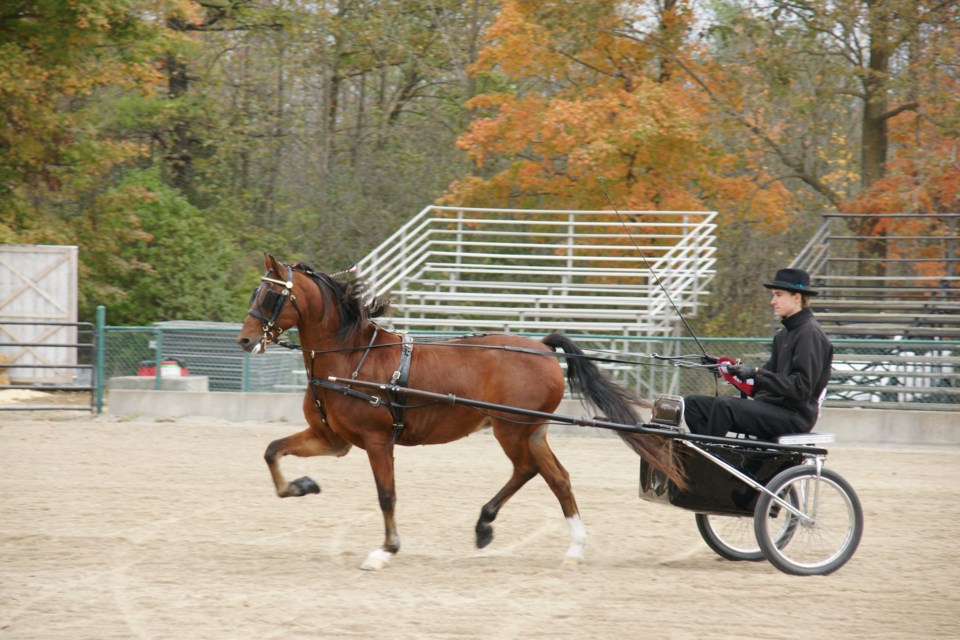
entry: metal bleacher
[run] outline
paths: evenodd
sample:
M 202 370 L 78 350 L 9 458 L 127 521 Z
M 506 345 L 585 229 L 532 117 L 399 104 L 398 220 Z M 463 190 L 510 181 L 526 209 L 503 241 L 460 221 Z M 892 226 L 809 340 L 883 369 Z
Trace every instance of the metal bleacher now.
M 827 398 L 833 406 L 903 407 L 908 402 L 919 408 L 956 410 L 960 402 L 960 214 L 829 214 L 818 231 L 790 266 L 808 269 L 820 294 L 814 301 L 814 312 L 835 345 L 834 371 Z
M 642 350 L 651 346 L 643 340 L 680 335 L 682 326 L 670 300 L 688 317 L 695 317 L 704 302 L 714 273 L 715 212 L 522 210 L 428 206 L 358 263 L 357 271 L 373 285 L 375 295 L 389 294 L 394 312 L 388 321 L 394 329 L 443 335 L 482 332 L 509 332 L 541 336 L 556 330 L 583 337 L 584 348 Z M 636 367 L 623 366 L 617 373 L 618 380 L 639 389 L 653 384 L 641 381 Z
M 396 329 L 432 331 L 546 333 L 556 330 L 576 333 L 639 336 L 671 336 L 677 333 L 678 318 L 664 292 L 664 287 L 684 314 L 695 316 L 714 273 L 714 212 L 584 211 L 488 209 L 429 206 L 357 264 L 358 271 L 374 285 L 376 295 L 390 294 L 394 311 L 392 321 Z M 658 274 L 665 287 L 658 286 L 651 273 Z
M 829 214 L 824 224 L 794 261 L 793 266 L 807 269 L 821 293 L 816 300 L 817 318 L 831 335 L 867 338 L 919 338 L 952 339 L 960 337 L 960 214 Z M 862 229 L 882 227 L 882 233 L 867 236 Z

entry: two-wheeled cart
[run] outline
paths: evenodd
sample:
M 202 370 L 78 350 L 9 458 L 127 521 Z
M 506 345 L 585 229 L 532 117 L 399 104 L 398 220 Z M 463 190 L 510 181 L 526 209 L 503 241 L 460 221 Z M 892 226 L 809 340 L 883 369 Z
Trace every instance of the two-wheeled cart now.
M 854 489 L 841 475 L 825 466 L 828 451 L 820 446 L 833 441 L 832 434 L 812 433 L 783 436 L 776 442 L 742 438 L 700 436 L 686 432 L 682 427 L 683 400 L 677 396 L 662 395 L 655 399 L 652 422 L 628 425 L 596 419 L 541 412 L 400 386 L 353 379 L 329 378 L 333 382 L 380 389 L 386 398 L 402 395 L 418 397 L 449 404 L 461 404 L 485 410 L 548 419 L 555 422 L 632 433 L 649 434 L 670 439 L 683 457 L 688 486 L 681 489 L 641 458 L 639 489 L 641 498 L 693 511 L 698 530 L 709 547 L 723 558 L 736 561 L 757 561 L 766 559 L 782 572 L 797 575 L 824 575 L 836 571 L 849 561 L 859 545 L 864 526 L 862 507 Z
M 647 501 L 663 503 L 693 511 L 700 534 L 709 547 L 723 558 L 735 561 L 757 561 L 766 559 L 781 571 L 796 575 L 825 575 L 840 569 L 855 553 L 863 532 L 863 514 L 859 499 L 851 485 L 837 472 L 824 466 L 828 451 L 820 446 L 834 441 L 834 435 L 825 433 L 783 435 L 775 442 L 739 437 L 715 437 L 680 434 L 673 439 L 685 452 L 684 462 L 688 485 L 682 490 L 641 459 L 640 469 L 640 497 Z M 683 400 L 673 396 L 662 396 L 656 401 L 671 408 L 661 412 L 666 427 L 679 428 Z

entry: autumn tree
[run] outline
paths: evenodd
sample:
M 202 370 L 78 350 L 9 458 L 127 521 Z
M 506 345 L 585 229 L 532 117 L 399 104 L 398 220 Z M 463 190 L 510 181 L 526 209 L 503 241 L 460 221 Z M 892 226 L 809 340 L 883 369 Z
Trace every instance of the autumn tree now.
M 677 71 L 676 56 L 664 55 L 663 41 L 692 48 L 690 33 L 693 24 L 690 3 L 546 2 L 504 0 L 498 19 L 485 34 L 488 42 L 473 70 L 490 89 L 469 102 L 478 115 L 458 142 L 475 164 L 476 174 L 453 184 L 446 200 L 460 204 L 591 209 L 610 207 L 598 181 L 604 179 L 618 209 L 659 210 L 716 210 L 721 212 L 721 228 L 751 248 L 749 257 L 728 244 L 728 260 L 751 262 L 740 275 L 727 280 L 713 314 L 712 331 L 756 331 L 755 304 L 738 304 L 743 298 L 742 278 L 761 279 L 759 266 L 785 259 L 789 243 L 764 240 L 786 234 L 794 206 L 789 192 L 766 171 L 756 152 L 725 146 L 723 123 L 714 121 L 711 103 Z M 655 42 L 623 37 L 623 30 L 642 23 L 650 29 Z
M 53 240 L 58 230 L 46 211 L 38 210 L 33 204 L 48 201 L 67 207 L 82 206 L 70 197 L 96 183 L 113 167 L 140 155 L 144 151 L 137 142 L 105 134 L 115 122 L 103 109 L 104 102 L 130 96 L 146 101 L 155 93 L 158 75 L 153 54 L 162 34 L 158 28 L 142 21 L 121 2 L 82 3 L 41 0 L 35 1 L 5 2 L 0 10 L 0 138 L 0 207 L 3 213 L 4 234 L 9 238 L 17 230 L 32 229 L 39 239 Z
M 204 34 L 205 47 L 194 67 L 205 70 L 193 84 L 217 105 L 218 118 L 207 118 L 208 156 L 195 159 L 194 167 L 203 176 L 201 189 L 248 213 L 246 228 L 285 250 L 333 270 L 358 259 L 422 207 L 435 199 L 464 166 L 453 143 L 466 121 L 463 103 L 475 83 L 465 70 L 476 56 L 477 42 L 494 4 L 491 0 L 368 2 L 341 0 L 335 3 L 289 3 L 296 15 L 283 30 L 224 31 Z
M 453 142 L 466 123 L 463 101 L 476 91 L 476 79 L 465 71 L 478 55 L 480 34 L 491 18 L 496 1 L 340 0 L 320 4 L 303 0 L 100 0 L 93 2 L 12 0 L 0 8 L 0 190 L 0 242 L 80 244 L 81 312 L 89 317 L 98 302 L 113 306 L 113 321 L 143 321 L 201 314 L 211 319 L 229 319 L 223 303 L 209 304 L 177 285 L 176 262 L 208 265 L 215 256 L 218 268 L 194 271 L 196 290 L 220 285 L 224 273 L 230 282 L 243 282 L 264 249 L 335 269 L 361 257 L 413 213 L 436 198 L 465 165 Z M 192 254 L 220 238 L 218 246 L 199 256 Z
M 703 38 L 710 44 L 711 58 L 697 58 L 649 29 L 625 28 L 622 36 L 656 44 L 704 91 L 719 115 L 739 124 L 748 138 L 738 144 L 766 151 L 765 166 L 814 209 L 870 213 L 944 210 L 943 189 L 937 176 L 945 173 L 919 156 L 930 157 L 917 143 L 939 150 L 934 157 L 947 158 L 957 149 L 957 129 L 951 114 L 957 113 L 956 69 L 960 20 L 957 3 L 938 0 L 774 0 L 766 3 L 749 0 L 724 0 L 712 4 L 713 14 L 704 14 Z M 865 220 L 854 231 L 859 235 L 884 234 L 884 225 Z M 884 243 L 866 242 L 862 247 L 865 257 L 880 257 Z

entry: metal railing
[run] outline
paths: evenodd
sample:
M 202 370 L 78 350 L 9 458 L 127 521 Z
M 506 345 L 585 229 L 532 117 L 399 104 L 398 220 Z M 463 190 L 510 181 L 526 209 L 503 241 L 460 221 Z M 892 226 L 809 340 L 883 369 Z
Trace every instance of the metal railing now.
M 357 272 L 371 282 L 377 294 L 390 294 L 395 312 L 393 327 L 409 330 L 544 332 L 554 329 L 567 331 L 621 333 L 628 335 L 675 335 L 679 321 L 675 313 L 664 313 L 669 305 L 665 292 L 651 278 L 651 269 L 661 277 L 675 304 L 694 317 L 714 275 L 714 212 L 525 210 L 465 208 L 430 206 L 422 211 L 358 263 Z
M 960 214 L 827 214 L 825 222 L 790 265 L 805 269 L 811 273 L 814 285 L 822 292 L 816 300 L 817 316 L 826 331 L 833 336 L 885 338 L 894 337 L 960 339 Z
M 82 410 L 89 411 L 94 409 L 95 391 L 99 383 L 96 366 L 97 344 L 94 324 L 85 322 L 21 321 L 3 320 L 0 324 L 0 352 L 7 356 L 0 365 L 4 378 L 0 383 L 0 390 L 12 390 L 40 392 L 78 391 L 91 393 L 89 406 L 70 404 L 48 404 L 13 402 L 0 403 L 0 411 Z M 25 330 L 33 338 L 23 339 L 17 335 L 17 329 Z M 58 336 L 64 336 L 60 342 Z
M 805 269 L 815 276 L 815 282 L 833 295 L 841 296 L 853 289 L 865 290 L 867 294 L 883 293 L 887 297 L 923 295 L 935 300 L 960 293 L 960 213 L 937 214 L 824 214 L 825 222 L 795 258 L 790 266 Z M 871 236 L 858 228 L 870 224 L 884 227 Z

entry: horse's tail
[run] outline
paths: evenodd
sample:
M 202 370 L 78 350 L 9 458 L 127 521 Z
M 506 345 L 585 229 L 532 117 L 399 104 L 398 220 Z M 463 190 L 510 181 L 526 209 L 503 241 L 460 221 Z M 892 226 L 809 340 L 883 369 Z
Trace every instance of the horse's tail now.
M 635 410 L 636 406 L 651 406 L 646 402 L 633 396 L 625 389 L 606 377 L 596 364 L 587 358 L 581 348 L 568 337 L 560 333 L 553 333 L 541 340 L 545 345 L 555 350 L 560 349 L 574 357 L 566 358 L 568 380 L 572 390 L 580 395 L 603 415 L 607 421 L 627 425 L 634 425 L 641 422 Z M 623 441 L 655 468 L 661 471 L 680 488 L 687 486 L 682 463 L 669 438 L 656 435 L 616 431 Z

